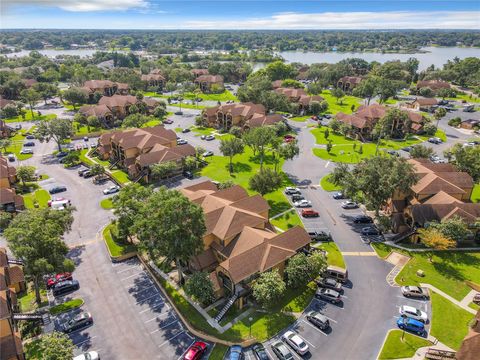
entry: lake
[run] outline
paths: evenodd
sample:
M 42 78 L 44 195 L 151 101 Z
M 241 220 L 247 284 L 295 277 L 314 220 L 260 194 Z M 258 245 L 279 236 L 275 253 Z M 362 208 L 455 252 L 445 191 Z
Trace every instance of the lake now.
M 432 64 L 436 67 L 442 67 L 447 61 L 457 57 L 461 59 L 468 57 L 480 57 L 480 48 L 448 47 L 426 47 L 421 49 L 428 52 L 426 53 L 404 54 L 390 53 L 352 52 L 317 52 L 287 51 L 277 53 L 281 56 L 288 62 L 298 62 L 309 65 L 315 63 L 336 63 L 347 58 L 360 58 L 369 62 L 376 61 L 382 63 L 392 60 L 398 60 L 405 61 L 412 56 L 419 60 L 419 71 L 424 70 Z
M 105 51 L 107 50 L 87 49 L 68 49 L 64 50 L 50 49 L 44 49 L 42 50 L 37 50 L 40 54 L 48 56 L 50 58 L 54 58 L 59 55 L 63 55 L 78 56 L 83 57 L 92 56 L 95 52 L 100 51 Z M 19 52 L 5 54 L 8 58 L 28 56 L 31 50 L 22 50 Z M 125 51 L 118 50 L 119 53 Z

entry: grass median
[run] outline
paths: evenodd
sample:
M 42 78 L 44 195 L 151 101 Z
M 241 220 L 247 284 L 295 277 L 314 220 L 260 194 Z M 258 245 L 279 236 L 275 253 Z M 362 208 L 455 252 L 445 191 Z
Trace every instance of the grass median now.
M 405 332 L 405 333 L 401 330 L 393 330 L 389 332 L 381 351 L 380 355 L 378 357 L 379 360 L 395 359 L 406 358 L 411 358 L 415 354 L 416 350 L 422 347 L 428 346 L 432 344 L 431 342 L 418 336 L 413 335 Z
M 66 312 L 79 307 L 83 305 L 85 300 L 78 298 L 77 299 L 73 299 L 65 302 L 61 304 L 54 306 L 50 308 L 50 314 L 55 315 Z
M 116 225 L 113 223 L 105 227 L 103 231 L 103 237 L 105 241 L 110 252 L 111 256 L 116 257 L 130 253 L 136 251 L 136 246 L 130 243 L 119 238 Z

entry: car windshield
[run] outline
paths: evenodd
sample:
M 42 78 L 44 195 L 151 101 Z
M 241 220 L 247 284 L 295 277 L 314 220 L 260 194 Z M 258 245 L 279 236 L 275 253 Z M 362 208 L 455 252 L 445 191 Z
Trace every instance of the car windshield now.
M 89 353 L 85 353 L 87 354 L 84 354 L 85 360 L 91 360 L 92 358 L 90 354 Z

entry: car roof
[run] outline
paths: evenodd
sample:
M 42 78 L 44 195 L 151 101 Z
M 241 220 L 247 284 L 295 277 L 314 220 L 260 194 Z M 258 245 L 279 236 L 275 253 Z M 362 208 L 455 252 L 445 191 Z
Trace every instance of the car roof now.
M 422 327 L 423 329 L 424 325 L 424 324 L 418 320 L 411 318 L 407 318 L 407 322 L 414 325 L 418 327 Z
M 403 310 L 410 312 L 412 312 L 416 313 L 417 311 L 417 309 L 411 306 L 405 305 L 402 306 Z
M 416 286 L 407 286 L 408 291 L 409 290 L 413 290 L 422 291 L 422 289 L 420 287 Z

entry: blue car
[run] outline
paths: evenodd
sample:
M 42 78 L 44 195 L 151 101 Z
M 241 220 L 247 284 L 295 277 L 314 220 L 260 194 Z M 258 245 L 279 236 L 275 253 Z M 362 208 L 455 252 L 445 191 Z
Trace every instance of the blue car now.
M 234 345 L 230 347 L 228 355 L 226 358 L 226 360 L 240 360 L 244 359 L 243 350 L 243 348 L 239 345 Z
M 423 323 L 419 321 L 412 318 L 406 317 L 402 317 L 397 320 L 397 324 L 400 329 L 416 333 L 419 335 L 423 335 L 425 331 L 425 328 Z

